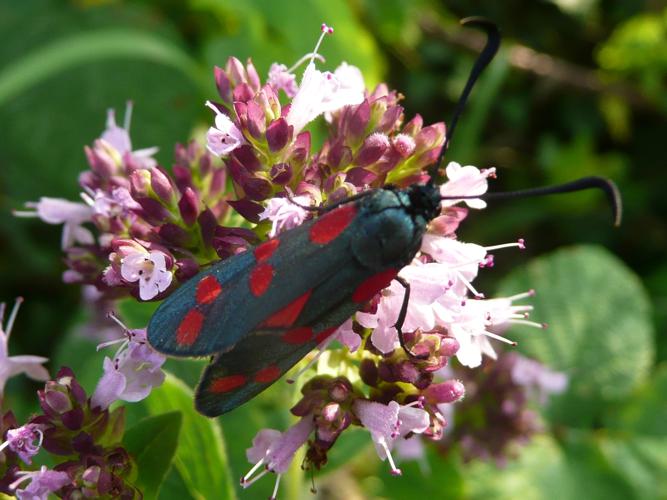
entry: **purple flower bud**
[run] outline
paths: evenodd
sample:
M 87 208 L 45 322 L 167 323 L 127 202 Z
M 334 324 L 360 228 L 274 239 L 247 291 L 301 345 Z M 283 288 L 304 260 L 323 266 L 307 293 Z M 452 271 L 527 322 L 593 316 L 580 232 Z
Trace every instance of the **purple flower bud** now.
M 434 147 L 441 146 L 444 141 L 445 133 L 445 123 L 439 122 L 424 128 L 416 135 L 415 139 L 416 147 L 418 150 L 434 148 Z
M 245 103 L 251 103 L 255 93 L 249 85 L 245 83 L 241 83 L 241 84 L 234 88 L 233 95 L 235 103 L 238 102 Z
M 209 189 L 209 196 L 215 196 L 219 194 L 224 190 L 226 182 L 226 172 L 224 168 L 216 168 L 213 172 Z
M 235 200 L 228 201 L 228 204 L 232 206 L 238 213 L 249 221 L 255 223 L 260 223 L 259 214 L 264 211 L 264 207 L 259 204 L 254 202 L 247 198 L 244 198 L 239 200 Z
M 370 105 L 367 98 L 362 103 L 355 107 L 353 112 L 349 119 L 347 131 L 354 137 L 359 137 L 363 135 L 370 119 Z
M 101 468 L 95 465 L 87 468 L 82 475 L 82 480 L 85 486 L 89 488 L 94 488 L 99 480 L 101 472 Z
M 327 164 L 334 168 L 341 168 L 345 167 L 351 163 L 352 159 L 352 153 L 349 147 L 345 146 L 342 141 L 338 141 L 332 145 L 327 155 Z
M 270 196 L 272 189 L 271 183 L 266 179 L 258 177 L 248 177 L 243 184 L 242 187 L 247 197 L 252 200 L 257 201 L 262 201 Z
M 229 76 L 231 80 L 233 85 L 236 86 L 246 81 L 246 75 L 245 69 L 243 65 L 240 60 L 233 56 L 229 57 L 226 66 L 226 71 Z
M 363 359 L 360 365 L 359 372 L 361 378 L 364 383 L 365 384 L 372 387 L 376 386 L 378 382 L 378 371 L 377 367 L 374 362 L 370 359 Z
M 137 198 L 147 197 L 148 195 L 149 187 L 151 183 L 151 176 L 149 171 L 144 169 L 143 169 L 133 171 L 130 175 L 130 179 L 131 193 L 132 197 Z
M 185 190 L 181 198 L 178 203 L 180 213 L 183 220 L 188 226 L 192 226 L 196 222 L 199 211 L 199 199 L 194 190 L 188 187 Z
M 257 139 L 261 139 L 266 131 L 266 118 L 263 109 L 254 101 L 251 100 L 247 102 L 247 120 L 246 125 L 248 130 L 253 137 Z
M 346 172 L 345 181 L 348 183 L 358 187 L 363 187 L 369 185 L 378 178 L 377 174 L 371 171 L 359 167 L 355 167 Z
M 151 224 L 156 225 L 166 222 L 170 217 L 170 212 L 158 201 L 152 198 L 142 197 L 135 200 L 141 205 L 143 218 Z
M 406 360 L 397 365 L 394 366 L 394 371 L 398 380 L 402 382 L 413 383 L 417 381 L 420 375 L 419 369 L 410 361 Z
M 355 164 L 361 167 L 369 166 L 379 160 L 389 146 L 390 145 L 388 137 L 386 135 L 378 133 L 374 133 L 367 137 L 357 154 L 354 160 Z
M 54 414 L 60 415 L 72 409 L 72 404 L 69 397 L 64 393 L 57 390 L 48 390 L 48 387 L 44 394 L 43 402 L 44 404 L 42 407 L 45 413 L 53 415 Z M 44 405 L 48 406 L 45 409 Z M 47 383 L 47 388 L 49 384 Z
M 202 239 L 207 247 L 211 247 L 214 234 L 215 230 L 217 226 L 217 221 L 215 216 L 209 208 L 205 208 L 199 216 L 197 220 L 200 228 Z
M 166 244 L 181 247 L 187 247 L 190 239 L 189 233 L 181 227 L 172 223 L 166 223 L 157 228 L 155 231 Z
M 182 192 L 188 187 L 192 187 L 192 174 L 190 168 L 183 166 L 178 165 L 174 165 L 172 170 L 175 178 L 176 184 L 180 192 Z
M 243 168 L 249 172 L 256 172 L 262 169 L 262 164 L 256 156 L 254 152 L 253 147 L 249 145 L 243 145 L 233 150 L 232 157 L 241 164 Z
M 452 403 L 461 399 L 465 393 L 465 388 L 462 382 L 453 379 L 445 382 L 430 385 L 423 393 L 426 398 L 435 404 L 446 403 Z
M 76 407 L 62 414 L 61 418 L 64 426 L 68 429 L 73 430 L 79 430 L 83 424 L 84 418 L 84 412 L 82 407 Z
M 212 167 L 212 157 L 209 151 L 207 150 L 199 157 L 199 172 L 201 177 L 207 176 L 210 171 Z
M 416 114 L 403 128 L 402 133 L 410 136 L 415 137 L 421 130 L 423 126 L 423 120 L 420 114 Z
M 256 92 L 260 89 L 261 81 L 259 76 L 250 58 L 248 58 L 246 65 L 247 80 L 252 89 Z
M 441 339 L 440 348 L 440 353 L 442 356 L 451 357 L 455 355 L 458 351 L 460 346 L 459 342 L 453 337 L 446 336 Z
M 150 170 L 151 187 L 160 200 L 169 205 L 173 200 L 174 192 L 171 182 L 167 174 L 159 167 L 156 167 Z
M 183 259 L 176 261 L 176 268 L 175 275 L 179 281 L 184 282 L 191 278 L 199 272 L 199 266 L 194 259 Z
M 214 76 L 218 92 L 222 100 L 230 105 L 232 101 L 231 86 L 231 82 L 224 70 L 216 66 L 214 68 Z
M 333 381 L 329 390 L 329 396 L 332 401 L 337 402 L 344 402 L 348 397 L 351 391 L 351 386 L 350 382 L 343 378 L 338 378 Z
M 271 181 L 276 184 L 283 185 L 289 183 L 292 177 L 292 170 L 288 163 L 280 163 L 273 165 L 270 171 Z
M 393 138 L 392 143 L 393 147 L 399 154 L 403 158 L 407 158 L 414 152 L 416 145 L 415 140 L 410 136 L 406 134 L 398 134 Z
M 383 133 L 388 134 L 398 127 L 402 118 L 403 112 L 403 107 L 399 105 L 395 105 L 387 109 L 384 113 L 376 129 L 379 132 Z
M 279 118 L 270 123 L 266 130 L 266 138 L 270 152 L 276 152 L 282 150 L 291 140 L 293 131 L 293 127 L 289 125 L 284 118 Z
M 311 139 L 310 132 L 305 131 L 298 134 L 292 146 L 292 152 L 290 156 L 291 162 L 295 162 L 299 164 L 303 162 L 308 157 L 310 153 L 311 143 Z
M 381 359 L 378 366 L 378 375 L 380 379 L 386 382 L 396 382 L 396 378 L 394 373 L 392 369 L 392 365 Z

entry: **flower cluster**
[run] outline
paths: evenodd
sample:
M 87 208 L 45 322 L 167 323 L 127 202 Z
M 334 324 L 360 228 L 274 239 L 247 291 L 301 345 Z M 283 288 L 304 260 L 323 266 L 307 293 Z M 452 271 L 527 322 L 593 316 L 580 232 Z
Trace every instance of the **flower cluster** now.
M 454 372 L 460 376 L 466 387 L 467 398 L 454 408 L 456 424 L 443 442 L 444 448 L 456 448 L 460 450 L 464 459 L 468 461 L 474 458 L 494 461 L 501 466 L 516 455 L 518 445 L 525 444 L 533 434 L 542 429 L 537 415 L 530 407 L 530 403 L 545 404 L 548 396 L 562 393 L 566 389 L 568 381 L 565 374 L 553 371 L 533 360 L 513 352 L 503 354 L 493 363 L 485 361 L 480 369 L 455 368 Z
M 85 151 L 90 168 L 79 176 L 84 204 L 50 198 L 27 204 L 32 211 L 15 212 L 21 216 L 37 216 L 49 223 L 63 225 L 62 243 L 68 267 L 64 281 L 94 285 L 105 304 L 128 293 L 140 300 L 161 300 L 208 263 L 245 251 L 249 246 L 297 226 L 312 216 L 311 207 L 332 204 L 364 191 L 389 184 L 401 187 L 428 181 L 445 141 L 445 124 L 424 125 L 419 114 L 406 122 L 400 94 L 383 84 L 367 91 L 360 70 L 344 62 L 332 72 L 318 70 L 320 42 L 334 30 L 324 24 L 316 48 L 290 68 L 275 62 L 264 85 L 253 63 L 230 57 L 224 68 L 214 68 L 219 100 L 204 103 L 214 113 L 204 149 L 194 142 L 177 146 L 171 174 L 154 160 L 155 148 L 133 151 L 129 135 L 129 108 L 121 128 L 110 111 L 105 132 Z M 393 474 L 401 474 L 391 450 L 417 435 L 436 442 L 443 437 L 452 405 L 463 398 L 470 378 L 448 368 L 453 358 L 466 368 L 480 367 L 483 355 L 497 358 L 490 339 L 513 344 L 499 334 L 513 322 L 544 327 L 527 319 L 531 306 L 516 303 L 534 292 L 487 300 L 472 284 L 480 269 L 493 267 L 495 249 L 524 247 L 523 240 L 488 247 L 458 240 L 455 232 L 470 210 L 486 207 L 481 197 L 496 171 L 451 163 L 444 169 L 448 180 L 439 188 L 443 198 L 441 215 L 432 221 L 415 258 L 398 275 L 412 287 L 400 336 L 396 326 L 406 291 L 395 281 L 331 335 L 301 373 L 316 365 L 316 374 L 301 385 L 301 398 L 290 411 L 300 420 L 285 432 L 267 428 L 258 433 L 246 455 L 254 467 L 241 481 L 245 487 L 269 472 L 277 474 L 275 497 L 281 474 L 286 471 L 299 447 L 306 446 L 306 467 L 321 468 L 339 435 L 352 425 L 367 428 L 381 460 L 387 460 Z M 164 380 L 160 368 L 165 359 L 145 345 L 145 330 L 128 330 L 117 355 L 104 361 L 104 375 L 89 401 L 65 371 L 39 395 L 46 415 L 21 431 L 23 445 L 6 444 L 23 459 L 43 440 L 43 447 L 55 452 L 80 453 L 93 458 L 58 467 L 75 484 L 110 484 L 122 495 L 128 463 L 122 450 L 97 445 L 114 414 L 106 410 L 114 400 L 138 401 Z M 314 151 L 308 126 L 321 116 L 329 131 L 323 145 Z M 522 371 L 531 384 L 542 376 L 536 367 Z M 335 338 L 346 349 L 324 350 Z M 60 480 L 39 471 L 54 488 Z M 300 79 L 294 71 L 303 64 L 307 65 Z M 116 483 L 104 475 L 115 470 Z M 8 443 L 17 443 L 13 434 L 6 437 Z M 497 369 L 506 371 L 504 357 Z
M 46 498 L 52 492 L 64 498 L 80 497 L 135 498 L 135 489 L 128 481 L 133 467 L 131 457 L 120 445 L 124 429 L 124 409 L 120 407 L 111 411 L 94 404 L 88 397 L 70 369 L 62 367 L 54 380 L 48 381 L 43 390 L 38 392 L 42 414 L 32 417 L 28 423 L 19 427 L 11 414 L 5 415 L 3 421 L 3 433 L 5 441 L 0 445 L 0 449 L 5 455 L 0 483 L 3 493 L 16 494 L 19 498 Z M 61 459 L 52 471 L 42 466 L 39 470 L 22 470 L 17 459 L 30 466 L 32 458 L 42 449 Z

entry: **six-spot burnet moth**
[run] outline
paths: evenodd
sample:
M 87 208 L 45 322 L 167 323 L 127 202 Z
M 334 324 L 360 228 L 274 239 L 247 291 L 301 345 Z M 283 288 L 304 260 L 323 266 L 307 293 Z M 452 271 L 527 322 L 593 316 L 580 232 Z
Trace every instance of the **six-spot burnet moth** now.
M 158 351 L 173 356 L 197 357 L 212 356 L 212 361 L 204 371 L 196 393 L 195 407 L 205 415 L 216 416 L 231 410 L 266 389 L 392 281 L 397 279 L 405 288 L 405 296 L 396 326 L 401 346 L 411 356 L 401 331 L 409 299 L 409 284 L 397 275 L 412 260 L 420 248 L 422 238 L 430 221 L 440 214 L 442 200 L 473 198 L 493 199 L 559 193 L 592 188 L 602 188 L 610 198 L 617 220 L 620 213 L 620 201 L 615 185 L 606 179 L 589 177 L 563 185 L 511 193 L 489 193 L 479 196 L 443 197 L 434 181 L 401 189 L 390 187 L 366 191 L 330 206 L 318 208 L 319 216 L 247 251 L 217 263 L 185 283 L 158 308 L 148 326 L 148 341 Z M 487 35 L 487 43 L 474 66 L 455 110 L 440 157 L 431 173 L 433 179 L 455 129 L 457 119 L 478 76 L 496 54 L 501 37 L 495 25 L 481 18 L 468 18 L 461 23 L 483 29 Z

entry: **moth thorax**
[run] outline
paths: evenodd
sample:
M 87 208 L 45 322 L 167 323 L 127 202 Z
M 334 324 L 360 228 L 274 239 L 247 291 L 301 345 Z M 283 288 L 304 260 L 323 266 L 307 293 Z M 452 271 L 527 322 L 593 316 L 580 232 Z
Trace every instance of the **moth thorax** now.
M 413 217 L 420 215 L 428 221 L 433 219 L 440 214 L 441 208 L 441 202 L 439 190 L 434 184 L 430 183 L 423 185 L 413 185 L 406 189 L 410 202 L 409 212 Z

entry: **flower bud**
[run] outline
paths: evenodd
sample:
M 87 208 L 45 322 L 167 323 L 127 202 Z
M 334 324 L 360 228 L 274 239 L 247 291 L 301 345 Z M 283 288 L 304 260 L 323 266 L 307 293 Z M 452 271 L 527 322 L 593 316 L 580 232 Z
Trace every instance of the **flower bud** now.
M 416 114 L 403 128 L 402 133 L 410 136 L 415 137 L 421 130 L 423 126 L 423 120 L 420 114 Z
M 376 130 L 383 133 L 388 134 L 392 132 L 398 128 L 403 117 L 403 107 L 399 105 L 395 105 L 390 107 L 385 111 L 380 120 Z
M 239 200 L 234 200 L 228 201 L 228 204 L 232 206 L 238 213 L 249 221 L 255 223 L 260 223 L 259 214 L 264 211 L 264 207 L 259 204 L 254 202 L 247 198 L 243 198 Z
M 452 403 L 461 399 L 465 393 L 465 387 L 461 381 L 453 379 L 445 382 L 430 385 L 422 394 L 430 401 L 435 404 L 446 403 Z
M 235 103 L 251 103 L 254 96 L 254 92 L 249 85 L 245 83 L 241 83 L 241 84 L 235 87 L 233 91 L 233 95 Z
M 442 356 L 451 357 L 455 355 L 458 352 L 460 345 L 457 339 L 453 337 L 446 336 L 441 339 L 440 348 L 440 353 Z
M 216 84 L 217 89 L 220 96 L 223 101 L 228 104 L 232 104 L 232 95 L 231 90 L 232 84 L 225 71 L 215 65 L 214 70 L 214 77 Z
M 179 281 L 184 282 L 189 279 L 196 275 L 199 271 L 199 266 L 195 260 L 191 259 L 183 259 L 176 261 L 176 268 L 175 275 Z
M 377 367 L 374 362 L 370 359 L 363 359 L 360 365 L 359 372 L 361 378 L 364 383 L 365 384 L 372 387 L 376 386 L 378 382 L 378 371 Z
M 293 129 L 284 118 L 279 118 L 270 123 L 266 130 L 266 138 L 270 152 L 276 152 L 282 150 L 291 140 Z
M 252 100 L 247 102 L 247 119 L 246 126 L 251 135 L 256 139 L 260 139 L 263 137 L 266 130 L 266 121 L 264 112 L 258 104 Z
M 283 185 L 289 183 L 292 177 L 292 170 L 288 163 L 280 163 L 273 165 L 270 171 L 271 181 L 276 184 Z
M 174 191 L 170 180 L 166 173 L 160 167 L 154 167 L 150 172 L 151 187 L 153 191 L 161 201 L 168 205 L 172 203 L 174 195 Z
M 184 228 L 172 223 L 167 223 L 162 225 L 155 230 L 162 240 L 168 245 L 180 247 L 187 247 L 190 240 L 190 235 Z
M 250 58 L 248 58 L 246 63 L 246 67 L 247 81 L 251 88 L 256 92 L 260 89 L 261 81 L 259 76 Z
M 133 198 L 147 197 L 149 193 L 149 189 L 151 184 L 151 176 L 150 171 L 143 169 L 133 171 L 130 175 L 131 194 Z
M 365 139 L 363 144 L 357 153 L 354 162 L 357 166 L 364 167 L 372 164 L 379 160 L 389 146 L 389 140 L 386 135 L 378 133 L 373 133 Z
M 414 152 L 416 145 L 415 140 L 410 136 L 406 134 L 398 134 L 393 138 L 392 142 L 393 148 L 399 153 L 402 158 L 407 158 Z
M 187 187 L 192 187 L 192 174 L 190 168 L 188 167 L 178 165 L 174 165 L 172 169 L 176 184 L 179 190 L 179 191 L 183 192 Z
M 188 187 L 185 190 L 181 198 L 178 203 L 179 210 L 182 218 L 186 225 L 191 226 L 196 222 L 199 211 L 199 199 L 194 190 Z
M 354 137 L 359 137 L 363 135 L 370 119 L 370 106 L 367 98 L 362 103 L 355 107 L 353 112 L 349 118 L 347 132 Z
M 163 223 L 169 220 L 171 214 L 160 202 L 154 199 L 146 197 L 138 198 L 136 200 L 141 206 L 141 212 L 144 219 L 151 224 L 158 225 Z

